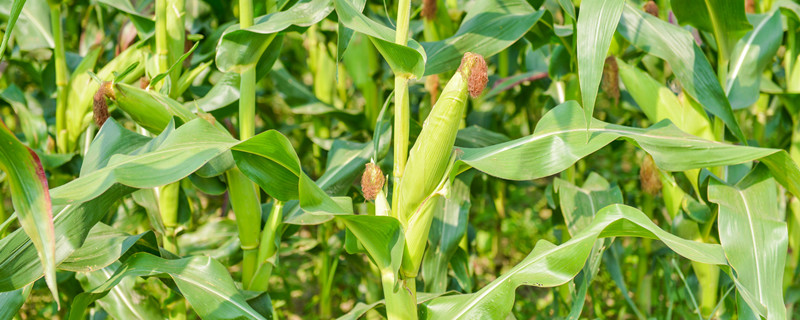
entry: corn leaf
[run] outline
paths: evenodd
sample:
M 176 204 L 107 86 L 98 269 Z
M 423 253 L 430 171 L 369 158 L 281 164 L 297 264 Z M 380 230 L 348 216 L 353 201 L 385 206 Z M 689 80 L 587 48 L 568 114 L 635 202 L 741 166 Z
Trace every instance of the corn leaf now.
M 690 24 L 703 31 L 715 34 L 719 51 L 724 57 L 729 57 L 733 46 L 746 32 L 752 28 L 745 15 L 745 5 L 744 1 L 710 0 L 697 1 L 695 0 L 676 0 L 671 2 L 671 6 L 676 17 L 681 24 Z
M 241 73 L 245 69 L 256 66 L 262 55 L 278 33 L 294 25 L 304 27 L 315 24 L 329 15 L 333 8 L 330 0 L 301 0 L 289 9 L 269 14 L 256 18 L 253 26 L 241 30 L 238 24 L 230 27 L 223 34 L 217 47 L 216 60 L 217 66 L 221 71 Z
M 0 171 L 5 171 L 12 196 L 12 202 L 21 226 L 33 242 L 44 270 L 46 282 L 54 298 L 58 301 L 58 292 L 56 280 L 56 236 L 53 223 L 53 217 L 47 179 L 44 170 L 36 153 L 21 143 L 1 120 L 0 123 Z
M 686 93 L 696 100 L 709 112 L 723 120 L 726 125 L 740 142 L 746 141 L 739 125 L 735 118 L 730 104 L 715 75 L 711 66 L 689 32 L 643 12 L 627 4 L 624 9 L 617 31 L 636 47 L 668 62 Z
M 708 189 L 708 199 L 719 205 L 719 215 L 718 219 L 720 242 L 731 267 L 735 270 L 737 279 L 736 284 L 740 292 L 745 290 L 753 296 L 742 295 L 753 311 L 766 309 L 766 319 L 786 319 L 786 311 L 783 298 L 783 273 L 788 245 L 788 236 L 787 225 L 780 213 L 776 199 L 778 195 L 777 184 L 765 167 L 760 165 L 734 186 L 729 186 L 714 179 L 710 183 Z
M 201 167 L 207 162 L 226 151 L 238 142 L 229 135 L 214 126 L 204 119 L 195 119 L 173 131 L 165 130 L 160 137 L 155 139 L 161 143 L 152 146 L 152 150 L 132 155 L 120 155 L 110 158 L 107 166 L 96 171 L 89 172 L 65 185 L 53 189 L 53 202 L 59 204 L 78 203 L 92 199 L 98 196 L 115 184 L 121 184 L 136 188 L 151 188 L 174 182 L 184 178 Z M 140 174 L 142 169 L 152 174 L 144 175 Z M 197 137 L 203 137 L 202 141 Z
M 591 0 L 582 2 L 577 24 L 577 54 L 578 70 L 586 122 L 588 127 L 592 118 L 593 111 L 598 89 L 602 76 L 605 59 L 613 36 L 620 18 L 625 0 Z
M 368 36 L 378 50 L 387 62 L 395 74 L 404 74 L 410 77 L 421 78 L 425 72 L 426 54 L 422 46 L 415 40 L 409 39 L 407 46 L 394 43 L 395 31 L 390 28 L 371 19 L 366 16 L 356 7 L 355 0 L 333 0 L 339 20 L 343 25 L 352 30 Z
M 11 18 L 16 14 L 16 23 L 9 23 L 4 38 L 10 36 L 7 34 L 13 34 L 15 39 L 19 39 L 22 41 L 16 41 L 17 46 L 23 51 L 29 51 L 44 48 L 53 48 L 55 44 L 52 33 L 50 15 L 48 4 L 45 0 L 29 0 L 25 1 L 4 1 L 0 2 L 0 15 Z
M 97 223 L 90 231 L 86 239 L 81 247 L 73 252 L 68 258 L 59 264 L 58 269 L 76 272 L 93 272 L 107 267 L 124 256 L 130 255 L 129 250 L 137 252 L 140 251 L 147 251 L 154 254 L 158 254 L 158 246 L 155 235 L 152 231 L 145 232 L 137 235 L 128 235 L 103 223 Z
M 757 160 L 764 162 L 775 175 L 777 180 L 793 194 L 800 194 L 800 169 L 791 159 L 786 151 L 781 149 L 761 148 L 733 145 L 706 140 L 684 133 L 668 121 L 663 121 L 645 129 L 628 127 L 606 123 L 595 119 L 589 129 L 590 139 L 586 142 L 586 130 L 580 107 L 575 101 L 569 101 L 558 106 L 549 112 L 541 119 L 532 135 L 504 143 L 488 147 L 471 149 L 462 147 L 463 154 L 459 160 L 463 165 L 454 172 L 464 171 L 463 163 L 493 176 L 511 180 L 530 180 L 548 176 L 563 171 L 579 160 L 619 138 L 624 138 L 634 141 L 638 146 L 651 155 L 660 169 L 668 171 L 682 171 L 709 167 L 731 165 Z
M 423 42 L 422 45 L 428 57 L 425 67 L 425 75 L 429 75 L 452 71 L 457 69 L 465 52 L 471 52 L 476 53 L 488 58 L 507 48 L 519 40 L 544 14 L 544 10 L 534 10 L 527 1 L 517 0 L 479 0 L 469 7 L 461 25 L 455 35 L 443 40 L 434 42 Z
M 4 292 L 0 292 L 0 319 L 5 320 L 10 320 L 17 316 L 19 310 L 27 299 L 33 286 L 34 285 L 29 285 L 23 288 L 11 291 Z
M 224 266 L 212 258 L 201 256 L 197 256 L 174 260 L 167 260 L 145 253 L 137 253 L 132 256 L 124 263 L 116 271 L 106 282 L 90 291 L 78 295 L 73 302 L 69 315 L 69 319 L 74 320 L 83 319 L 85 310 L 90 303 L 105 296 L 118 284 L 127 277 L 136 276 L 152 276 L 166 274 L 174 280 L 178 287 L 200 317 L 210 319 L 265 319 L 250 307 L 236 287 L 227 270 Z
M 515 297 L 515 289 L 522 285 L 542 287 L 553 287 L 566 283 L 580 271 L 589 255 L 596 240 L 603 237 L 632 236 L 658 239 L 678 254 L 688 259 L 711 264 L 726 264 L 725 254 L 720 245 L 701 243 L 680 238 L 657 227 L 643 212 L 631 207 L 617 204 L 601 209 L 591 224 L 570 240 L 558 246 L 544 240 L 539 241 L 534 249 L 523 261 L 476 293 L 446 296 L 435 299 L 425 305 L 427 319 L 504 319 L 510 313 Z
M 128 277 L 123 279 L 105 296 L 95 302 L 106 312 L 115 319 L 156 319 L 161 317 L 164 313 L 159 307 L 157 301 L 151 296 L 147 295 L 143 295 L 141 291 L 135 290 L 136 283 L 136 279 L 132 277 Z M 101 285 L 109 279 L 122 264 L 118 262 L 114 262 L 113 264 L 91 272 L 76 273 L 76 278 L 80 283 L 82 287 L 86 292 Z
M 734 110 L 748 107 L 757 101 L 760 91 L 760 84 L 763 72 L 772 62 L 780 46 L 783 35 L 780 12 L 777 10 L 767 15 L 751 15 L 750 20 L 754 27 L 737 43 L 732 52 L 728 77 L 726 82 L 725 91 Z

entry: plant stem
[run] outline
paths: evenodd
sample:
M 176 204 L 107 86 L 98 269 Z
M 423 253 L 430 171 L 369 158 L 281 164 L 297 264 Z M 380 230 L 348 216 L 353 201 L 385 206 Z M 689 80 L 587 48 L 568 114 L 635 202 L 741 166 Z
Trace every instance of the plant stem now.
M 383 270 L 381 275 L 385 301 L 386 305 L 387 318 L 390 320 L 400 320 L 417 319 L 416 292 L 416 284 L 414 279 L 399 280 L 393 271 Z M 399 281 L 397 290 L 395 290 L 395 282 Z
M 185 0 L 168 0 L 166 16 L 166 34 L 168 42 L 168 68 L 179 60 L 184 51 L 185 45 L 185 26 L 184 22 L 185 14 Z M 177 98 L 179 91 L 177 86 L 182 70 L 179 65 L 170 73 L 169 78 L 170 89 L 169 92 L 170 97 Z
M 66 131 L 66 111 L 68 76 L 68 71 L 66 65 L 64 42 L 61 21 L 61 2 L 49 3 L 52 30 L 55 46 L 54 54 L 57 92 L 56 101 L 56 122 L 57 142 L 58 150 L 64 153 L 68 152 L 71 148 L 68 144 L 68 135 Z
M 409 127 L 410 115 L 408 97 L 408 76 L 395 74 L 395 96 L 394 145 L 394 157 L 393 180 L 394 184 L 393 203 L 393 208 L 397 208 L 397 203 L 399 187 L 399 183 L 405 169 L 408 154 L 409 134 Z M 402 45 L 406 45 L 408 41 L 408 35 L 410 12 L 410 0 L 400 0 L 398 4 L 397 25 L 395 43 Z M 393 210 L 393 215 L 396 217 L 398 213 Z
M 167 31 L 167 0 L 156 0 L 155 9 L 156 16 L 155 27 L 156 57 L 157 55 L 156 64 L 157 68 L 156 72 L 160 74 L 166 72 L 169 67 L 169 59 L 168 55 L 169 53 Z
M 257 190 L 254 185 L 238 168 L 234 168 L 226 172 L 229 193 L 231 204 L 236 215 L 236 221 L 243 254 L 242 283 L 245 288 L 250 288 L 250 283 L 258 265 L 258 255 L 261 214 L 260 202 L 257 198 Z

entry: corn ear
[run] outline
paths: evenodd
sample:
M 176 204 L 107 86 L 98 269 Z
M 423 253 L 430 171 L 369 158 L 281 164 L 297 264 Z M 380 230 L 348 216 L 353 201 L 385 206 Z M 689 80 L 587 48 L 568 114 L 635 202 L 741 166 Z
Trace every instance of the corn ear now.
M 137 87 L 123 83 L 112 84 L 106 81 L 99 89 L 96 95 L 104 95 L 114 101 L 120 109 L 129 114 L 134 121 L 152 133 L 158 134 L 164 129 L 174 116 L 184 123 L 198 117 L 187 109 L 180 103 L 172 99 L 165 95 L 155 92 L 141 89 Z M 105 99 L 95 96 L 95 119 L 98 120 L 98 113 L 102 115 L 103 111 L 98 106 Z
M 82 132 L 86 129 L 90 122 L 85 120 L 85 116 L 89 113 L 93 105 L 94 96 L 101 84 L 94 80 L 87 72 L 74 74 L 70 82 L 69 89 L 67 94 L 66 123 L 68 145 L 73 146 Z M 101 79 L 112 79 L 115 71 L 119 72 L 137 63 L 139 64 L 120 79 L 116 81 L 120 83 L 130 83 L 139 79 L 144 73 L 144 64 L 142 63 L 144 58 L 143 49 L 140 43 L 131 46 L 112 60 L 97 72 L 97 77 Z
M 398 205 L 395 212 L 397 217 L 405 226 L 417 209 L 428 196 L 432 194 L 442 178 L 448 165 L 458 129 L 466 107 L 467 95 L 478 96 L 486 83 L 486 64 L 481 55 L 470 53 L 465 53 L 461 66 L 447 84 L 424 124 L 421 132 L 411 150 L 406 167 L 400 182 Z

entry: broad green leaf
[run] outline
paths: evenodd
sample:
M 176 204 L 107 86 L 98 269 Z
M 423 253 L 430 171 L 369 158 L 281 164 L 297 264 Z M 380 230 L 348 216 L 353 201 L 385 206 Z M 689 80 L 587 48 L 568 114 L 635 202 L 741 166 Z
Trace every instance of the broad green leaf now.
M 129 277 L 121 280 L 106 296 L 99 299 L 95 302 L 114 319 L 156 319 L 162 317 L 163 313 L 158 304 L 152 297 L 143 295 L 135 290 L 136 278 Z M 76 278 L 80 283 L 85 292 L 101 285 L 111 277 L 121 264 L 115 261 L 112 265 L 91 272 L 79 273 L 76 274 Z
M 702 107 L 690 102 L 686 99 L 682 102 L 671 90 L 654 79 L 645 72 L 618 59 L 619 75 L 625 87 L 650 121 L 658 122 L 668 118 L 678 128 L 687 133 L 709 140 L 714 140 L 714 135 L 711 126 L 711 122 Z
M 103 223 L 97 223 L 90 231 L 86 239 L 81 247 L 73 252 L 68 258 L 59 264 L 58 269 L 76 272 L 93 272 L 107 267 L 125 255 L 132 248 L 136 246 L 138 251 L 145 250 L 157 254 L 158 252 L 158 246 L 154 233 L 150 231 L 136 235 L 128 235 Z
M 172 132 L 165 130 L 166 135 L 162 133 L 163 142 L 151 150 L 135 155 L 119 155 L 111 157 L 107 166 L 99 170 L 87 173 L 65 185 L 53 189 L 53 202 L 59 204 L 77 203 L 93 199 L 115 184 L 121 184 L 136 188 L 151 188 L 174 182 L 184 178 L 204 165 L 208 161 L 221 154 L 237 143 L 229 134 L 214 126 L 204 119 L 196 119 L 191 121 Z M 143 170 L 148 175 L 142 175 Z
M 216 59 L 217 67 L 224 72 L 233 72 L 240 73 L 247 68 L 254 67 L 270 44 L 278 33 L 294 25 L 305 27 L 315 24 L 329 15 L 333 8 L 330 0 L 301 0 L 290 8 L 284 11 L 280 11 L 256 18 L 253 26 L 241 30 L 238 24 L 228 28 L 222 36 L 217 47 Z
M 54 298 L 58 301 L 58 291 L 56 279 L 56 235 L 54 229 L 50 195 L 47 179 L 43 168 L 36 153 L 21 143 L 1 120 L 0 122 L 0 170 L 6 173 L 6 179 L 11 191 L 12 203 L 21 226 L 33 242 L 44 270 L 46 282 Z
M 715 0 L 672 0 L 671 6 L 676 17 L 681 24 L 690 24 L 703 31 L 715 34 L 718 47 L 721 54 L 725 57 L 729 57 L 732 49 L 734 45 L 746 32 L 752 28 L 745 15 L 745 1 Z
M 45 149 L 47 140 L 47 126 L 43 115 L 36 115 L 29 109 L 27 100 L 25 95 L 20 88 L 13 83 L 0 93 L 0 98 L 8 103 L 12 108 L 20 120 L 20 125 L 26 140 L 26 144 L 31 148 L 36 149 Z
M 788 240 L 787 226 L 780 214 L 778 206 L 778 188 L 774 180 L 763 166 L 759 166 L 734 186 L 728 186 L 714 179 L 710 183 L 708 189 L 708 199 L 719 205 L 719 215 L 718 220 L 720 241 L 726 256 L 738 279 L 737 287 L 746 289 L 753 297 L 742 296 L 754 311 L 765 308 L 767 312 L 764 316 L 768 319 L 786 319 L 786 310 L 783 299 L 783 272 L 786 259 Z
M 473 167 L 490 175 L 509 180 L 529 180 L 549 176 L 562 171 L 581 159 L 619 138 L 625 138 L 631 140 L 653 157 L 655 162 L 660 169 L 667 171 L 682 171 L 710 167 L 732 165 L 757 160 L 764 162 L 775 175 L 777 180 L 793 194 L 800 194 L 800 170 L 785 150 L 733 145 L 706 140 L 684 133 L 668 121 L 662 121 L 648 128 L 635 128 L 606 123 L 595 119 L 589 129 L 590 139 L 586 141 L 586 129 L 581 108 L 575 101 L 569 101 L 558 106 L 542 117 L 532 135 L 497 145 L 481 148 L 462 148 L 463 153 L 459 160 L 463 164 Z M 463 165 L 455 167 L 460 171 L 465 169 Z
M 18 314 L 19 310 L 23 305 L 27 299 L 33 286 L 34 285 L 29 285 L 23 288 L 11 291 L 4 292 L 0 292 L 0 320 L 11 320 Z
M 246 176 L 257 184 L 269 194 L 279 200 L 283 201 L 300 200 L 300 207 L 306 211 L 339 214 L 353 213 L 351 203 L 337 199 L 332 198 L 302 171 L 299 160 L 289 140 L 278 131 L 270 130 L 247 140 L 233 147 L 233 155 L 238 167 Z
M 383 216 L 349 215 L 335 215 L 335 217 L 344 223 L 349 231 L 357 238 L 369 255 L 371 259 L 382 272 L 388 272 L 397 273 L 400 267 L 405 246 L 405 239 L 402 227 L 397 219 L 393 217 Z
M 468 9 L 461 25 L 455 35 L 443 40 L 434 42 L 423 42 L 422 46 L 427 54 L 427 62 L 425 66 L 425 75 L 437 74 L 456 70 L 459 66 L 463 55 L 467 52 L 473 52 L 488 58 L 504 50 L 520 39 L 539 19 L 544 14 L 544 10 L 535 10 L 528 2 L 521 0 L 480 0 L 474 2 Z
M 783 37 L 783 31 L 780 12 L 776 10 L 770 15 L 750 15 L 750 21 L 754 24 L 754 29 L 750 31 L 737 43 L 732 52 L 728 77 L 726 82 L 725 91 L 734 110 L 748 107 L 758 100 L 761 79 L 763 71 L 771 64 L 781 44 Z
M 265 319 L 249 306 L 242 295 L 236 287 L 227 270 L 223 265 L 209 257 L 197 256 L 174 260 L 168 260 L 144 253 L 136 253 L 123 263 L 108 280 L 98 287 L 77 296 L 74 300 L 68 318 L 74 320 L 83 319 L 85 310 L 90 303 L 106 295 L 125 278 L 133 276 L 153 276 L 165 274 L 170 276 L 175 282 L 183 295 L 201 318 L 212 319 Z
M 358 10 L 353 0 L 333 0 L 339 20 L 346 27 L 360 33 L 367 35 L 395 73 L 419 79 L 424 75 L 425 71 L 426 56 L 425 51 L 421 45 L 413 39 L 409 39 L 407 46 L 394 43 L 395 35 L 395 31 L 390 28 L 367 17 Z
M 7 25 L 2 40 L 0 44 L 0 62 L 5 54 L 5 50 L 14 29 L 14 26 L 21 13 L 26 1 L 27 0 L 14 0 L 11 9 L 9 13 Z
M 470 185 L 476 171 L 471 171 L 466 174 L 462 175 L 455 179 L 448 192 L 448 197 L 439 201 L 433 219 L 428 236 L 429 245 L 426 251 L 422 267 L 422 275 L 425 282 L 425 291 L 445 293 L 449 282 L 447 274 L 449 262 L 458 248 L 459 243 L 467 231 L 467 221 L 471 205 L 470 200 Z
M 586 123 L 588 127 L 592 118 L 598 87 L 602 78 L 604 64 L 611 41 L 620 19 L 625 0 L 589 0 L 581 3 L 581 8 L 577 23 L 577 57 L 579 77 Z
M 87 202 L 73 205 L 57 206 L 53 208 L 54 215 L 53 221 L 56 238 L 56 265 L 60 264 L 82 245 L 92 227 L 106 215 L 111 207 L 120 198 L 135 190 L 118 184 L 112 187 L 101 195 Z M 17 230 L 8 236 L 0 240 L 0 292 L 19 289 L 41 277 L 44 273 L 35 248 L 27 235 L 21 230 Z M 99 132 L 90 146 L 83 162 L 82 175 L 98 170 L 106 166 L 111 158 L 116 155 L 132 153 L 139 149 L 147 147 L 147 143 L 150 139 L 127 130 L 117 124 L 110 118 Z
M 4 1 L 0 2 L 0 15 L 11 18 L 17 10 L 21 10 L 15 15 L 18 18 L 14 24 L 10 20 L 3 38 L 9 37 L 9 33 L 14 35 L 15 39 L 19 39 L 16 43 L 19 47 L 21 51 L 30 51 L 42 48 L 53 48 L 55 44 L 52 32 L 49 6 L 46 0 L 28 0 L 26 1 Z M 12 32 L 7 31 L 13 27 Z
M 668 23 L 626 4 L 617 31 L 636 47 L 668 62 L 675 75 L 680 82 L 685 92 L 701 104 L 706 110 L 723 120 L 726 125 L 739 141 L 745 142 L 746 140 L 735 118 L 730 104 L 711 66 L 701 50 L 695 43 L 694 37 L 688 31 Z
M 691 260 L 723 265 L 728 262 L 720 245 L 701 243 L 680 238 L 657 227 L 643 212 L 631 207 L 617 204 L 601 209 L 591 224 L 570 240 L 558 246 L 543 240 L 539 241 L 534 249 L 523 261 L 476 293 L 446 296 L 435 299 L 426 305 L 426 319 L 505 319 L 511 310 L 515 297 L 515 289 L 522 285 L 542 287 L 554 287 L 565 283 L 574 277 L 580 271 L 589 255 L 596 240 L 603 237 L 630 236 L 658 239 L 678 254 Z

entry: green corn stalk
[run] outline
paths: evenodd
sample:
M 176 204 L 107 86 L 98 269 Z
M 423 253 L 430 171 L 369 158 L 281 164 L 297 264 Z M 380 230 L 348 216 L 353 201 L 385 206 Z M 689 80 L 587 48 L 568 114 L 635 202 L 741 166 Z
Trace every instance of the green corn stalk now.
M 55 44 L 54 56 L 55 64 L 57 93 L 56 100 L 56 138 L 58 150 L 63 153 L 69 152 L 69 141 L 66 120 L 68 73 L 66 65 L 66 60 L 61 20 L 61 3 L 57 0 L 48 1 L 50 9 L 50 14 L 52 31 Z M 73 134 L 77 137 L 79 132 Z
M 485 86 L 487 81 L 487 71 L 485 62 L 482 56 L 471 53 L 465 53 L 461 66 L 446 85 L 433 109 L 423 125 L 421 132 L 410 152 L 408 164 L 397 188 L 396 198 L 398 205 L 393 207 L 393 215 L 399 219 L 404 228 L 406 237 L 406 251 L 403 258 L 401 274 L 409 280 L 403 282 L 407 290 L 394 291 L 392 287 L 386 285 L 395 279 L 393 274 L 382 274 L 388 310 L 391 319 L 392 310 L 416 310 L 416 295 L 414 279 L 417 275 L 424 251 L 438 196 L 436 192 L 441 189 L 448 167 L 452 164 L 451 153 L 460 124 L 466 108 L 468 95 L 477 97 Z

